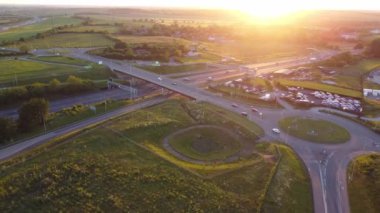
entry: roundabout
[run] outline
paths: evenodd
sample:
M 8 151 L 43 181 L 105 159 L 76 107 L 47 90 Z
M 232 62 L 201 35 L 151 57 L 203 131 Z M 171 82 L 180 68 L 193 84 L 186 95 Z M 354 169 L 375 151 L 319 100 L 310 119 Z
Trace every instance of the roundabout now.
M 290 135 L 301 139 L 316 143 L 327 144 L 335 144 L 344 143 L 350 140 L 350 135 L 348 131 L 344 128 L 336 124 L 329 121 L 318 119 L 303 117 L 293 116 L 295 117 L 288 117 L 280 120 L 278 123 L 281 130 Z
M 164 139 L 164 147 L 171 153 L 183 159 L 188 159 L 191 161 L 196 161 L 199 163 L 211 161 L 224 161 L 228 160 L 231 161 L 239 156 L 243 144 L 242 143 L 239 136 L 230 130 L 222 127 L 211 125 L 198 125 L 185 128 L 173 133 Z

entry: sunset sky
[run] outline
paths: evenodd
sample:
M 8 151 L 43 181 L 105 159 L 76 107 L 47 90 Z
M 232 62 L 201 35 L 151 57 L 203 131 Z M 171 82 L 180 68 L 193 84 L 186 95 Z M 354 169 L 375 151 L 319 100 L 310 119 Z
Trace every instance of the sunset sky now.
M 187 1 L 179 0 L 174 1 L 172 0 L 143 0 L 139 1 L 123 0 L 113 0 L 109 1 L 99 0 L 66 0 L 62 1 L 52 0 L 15 0 L 11 1 L 7 0 L 0 0 L 0 4 L 28 4 L 51 5 L 73 5 L 108 6 L 133 6 L 156 7 L 171 7 L 194 8 L 210 8 L 233 9 L 238 9 L 253 15 L 264 16 L 277 16 L 287 14 L 295 11 L 315 9 L 349 10 L 380 10 L 380 0 L 272 0 L 258 1 L 236 0 L 191 0 Z

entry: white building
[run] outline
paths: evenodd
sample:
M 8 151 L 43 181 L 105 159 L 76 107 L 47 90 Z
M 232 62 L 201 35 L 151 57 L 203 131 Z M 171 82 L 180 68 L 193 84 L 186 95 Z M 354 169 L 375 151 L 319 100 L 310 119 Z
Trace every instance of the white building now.
M 372 96 L 376 97 L 380 97 L 380 90 L 368 89 L 363 89 L 363 94 L 365 97 Z

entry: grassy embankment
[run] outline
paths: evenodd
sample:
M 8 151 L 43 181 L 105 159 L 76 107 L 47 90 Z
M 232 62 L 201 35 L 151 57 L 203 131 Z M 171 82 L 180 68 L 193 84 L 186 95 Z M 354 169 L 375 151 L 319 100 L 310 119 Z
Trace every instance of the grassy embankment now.
M 198 105 L 185 110 L 177 101 L 170 101 L 160 105 L 138 111 L 116 119 L 94 129 L 88 130 L 64 143 L 55 142 L 33 150 L 27 155 L 21 155 L 9 161 L 1 162 L 2 171 L 0 175 L 0 207 L 5 211 L 38 211 L 62 210 L 69 211 L 94 211 L 98 210 L 117 211 L 141 211 L 145 210 L 173 212 L 184 210 L 188 211 L 223 212 L 235 211 L 248 212 L 255 212 L 263 200 L 265 189 L 275 165 L 276 154 L 274 145 L 262 144 L 256 151 L 272 157 L 268 159 L 255 155 L 256 163 L 245 166 L 232 172 L 223 174 L 206 180 L 185 170 L 177 169 L 183 167 L 161 157 L 146 145 L 160 146 L 162 136 L 176 129 L 192 124 L 196 118 L 193 110 L 199 111 Z M 293 193 L 281 194 L 294 203 L 285 202 L 276 208 L 294 209 L 286 205 L 305 202 L 305 198 L 311 196 L 311 192 L 306 190 L 298 190 L 294 188 L 296 180 L 303 180 L 307 177 L 295 178 L 299 175 L 286 182 L 291 182 L 290 187 L 285 189 L 298 193 L 293 199 Z M 228 114 L 224 114 L 226 123 L 218 124 L 238 128 L 237 124 L 230 123 Z M 293 163 L 288 164 L 287 160 L 282 160 L 278 166 L 293 167 Z M 294 171 L 298 172 L 301 167 L 284 170 L 288 176 Z M 202 170 L 213 170 L 220 165 L 207 165 Z M 274 178 L 278 178 L 285 173 L 276 172 Z M 300 212 L 309 212 L 311 207 L 307 206 Z M 218 111 L 215 107 L 203 106 L 214 110 Z M 186 111 L 191 108 L 192 116 Z M 31 152 L 40 154 L 34 156 Z M 306 205 L 299 205 L 298 208 Z
M 367 213 L 375 213 L 380 211 L 380 205 L 379 201 L 380 197 L 380 155 L 373 154 L 371 155 L 367 155 L 361 156 L 355 159 L 350 163 L 349 168 L 347 173 L 348 179 L 348 191 L 350 199 L 350 204 L 351 212 L 355 213 L 359 213 L 364 211 Z

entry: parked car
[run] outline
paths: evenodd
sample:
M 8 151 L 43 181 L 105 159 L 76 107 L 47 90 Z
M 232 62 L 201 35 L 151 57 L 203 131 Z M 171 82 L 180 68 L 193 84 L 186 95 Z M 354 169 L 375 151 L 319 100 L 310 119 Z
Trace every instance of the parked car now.
M 232 103 L 231 106 L 237 108 L 239 106 L 235 103 Z
M 247 118 L 248 114 L 247 112 L 241 112 L 242 117 L 243 116 L 246 116 Z

